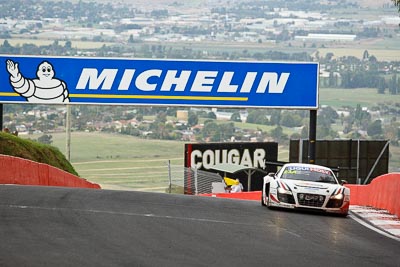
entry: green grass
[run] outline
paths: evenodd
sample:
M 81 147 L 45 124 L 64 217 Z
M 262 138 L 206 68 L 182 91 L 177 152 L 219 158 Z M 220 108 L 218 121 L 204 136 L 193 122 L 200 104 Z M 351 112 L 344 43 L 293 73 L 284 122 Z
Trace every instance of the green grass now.
M 176 151 L 183 151 L 183 143 L 176 141 L 167 141 L 143 139 L 131 136 L 123 135 L 111 134 L 91 133 L 73 132 L 71 139 L 71 162 L 76 163 L 84 161 L 101 160 L 130 159 L 139 159 L 148 158 L 155 159 L 168 157 L 175 158 L 179 156 L 180 158 L 183 154 Z M 54 144 L 60 147 L 65 140 L 63 137 L 59 138 L 54 135 L 53 134 Z M 176 147 L 176 149 L 172 150 L 170 149 Z M 65 151 L 65 146 L 63 150 L 60 151 Z
M 35 141 L 23 139 L 13 135 L 9 133 L 0 132 L 0 154 L 8 155 L 23 158 L 37 162 L 44 163 L 56 167 L 72 174 L 77 175 L 77 173 L 71 164 L 67 161 L 65 157 L 56 147 L 39 143 Z
M 333 89 L 321 88 L 319 92 L 320 96 L 320 105 L 328 105 L 337 108 L 348 106 L 355 107 L 359 104 L 363 107 L 370 107 L 375 106 L 380 103 L 382 104 L 385 103 L 400 103 L 400 95 L 382 94 L 377 94 L 377 89 L 364 88 L 360 89 Z
M 168 161 L 173 165 L 178 165 L 183 166 L 184 156 L 184 143 L 177 141 L 167 141 L 143 139 L 125 135 L 101 133 L 71 132 L 71 163 L 78 172 L 80 176 L 90 181 L 101 185 L 105 189 L 143 190 L 158 191 L 165 192 L 169 182 L 168 175 Z M 66 133 L 52 133 L 53 141 L 53 145 L 66 154 Z

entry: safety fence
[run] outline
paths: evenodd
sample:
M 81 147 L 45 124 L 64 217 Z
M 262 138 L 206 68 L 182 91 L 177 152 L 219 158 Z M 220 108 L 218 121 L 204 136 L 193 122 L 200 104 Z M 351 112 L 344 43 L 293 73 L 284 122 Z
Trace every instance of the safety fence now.
M 100 186 L 97 184 L 86 181 L 86 180 L 54 167 L 44 164 L 32 161 L 17 157 L 2 155 L 0 155 L 0 184 L 14 184 L 29 185 L 52 186 L 75 187 L 100 189 Z
M 220 182 L 224 179 L 217 173 L 200 170 L 193 168 L 182 167 L 181 165 L 174 165 L 168 164 L 169 190 L 170 193 L 174 191 L 173 188 L 177 187 L 183 189 L 183 192 L 187 194 L 191 194 L 195 195 L 199 194 L 212 193 L 212 182 Z

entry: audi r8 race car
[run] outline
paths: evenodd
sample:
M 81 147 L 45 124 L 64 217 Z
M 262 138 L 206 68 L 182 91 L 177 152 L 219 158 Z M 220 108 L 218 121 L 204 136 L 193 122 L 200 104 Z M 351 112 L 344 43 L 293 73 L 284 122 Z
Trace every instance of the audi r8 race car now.
M 302 208 L 322 211 L 339 214 L 343 216 L 347 216 L 349 210 L 350 200 L 350 189 L 342 185 L 346 182 L 339 183 L 334 173 L 330 168 L 313 164 L 295 163 L 289 163 L 282 166 L 282 168 L 275 174 L 272 173 L 264 177 L 261 204 L 264 206 L 286 208 Z

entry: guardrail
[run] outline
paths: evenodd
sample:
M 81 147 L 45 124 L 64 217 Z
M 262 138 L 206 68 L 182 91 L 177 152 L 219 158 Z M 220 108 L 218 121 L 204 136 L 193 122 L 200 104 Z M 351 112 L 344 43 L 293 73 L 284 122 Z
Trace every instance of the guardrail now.
M 394 214 L 400 217 L 400 173 L 391 173 L 382 175 L 372 180 L 370 184 L 364 185 L 357 185 L 349 184 L 345 186 L 351 189 L 351 197 L 350 204 L 355 205 L 369 206 L 373 207 L 387 210 L 389 213 Z
M 52 186 L 72 187 L 100 189 L 101 188 L 98 184 L 92 183 L 84 179 L 59 169 L 46 164 L 36 162 L 22 158 L 4 155 L 0 155 L 0 184 L 14 184 L 29 185 Z

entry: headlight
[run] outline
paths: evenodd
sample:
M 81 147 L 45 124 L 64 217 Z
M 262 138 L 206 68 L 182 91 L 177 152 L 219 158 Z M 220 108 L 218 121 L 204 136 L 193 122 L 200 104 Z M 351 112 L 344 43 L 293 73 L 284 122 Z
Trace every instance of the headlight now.
M 292 194 L 292 192 L 288 190 L 283 189 L 285 188 L 279 187 L 278 189 L 278 193 L 283 194 L 293 195 Z
M 330 199 L 341 200 L 345 197 L 344 196 L 341 192 L 341 194 L 338 194 L 330 197 Z
M 342 193 L 338 194 L 331 196 L 327 204 L 327 208 L 339 208 L 343 205 L 344 199 L 344 195 L 345 194 Z

